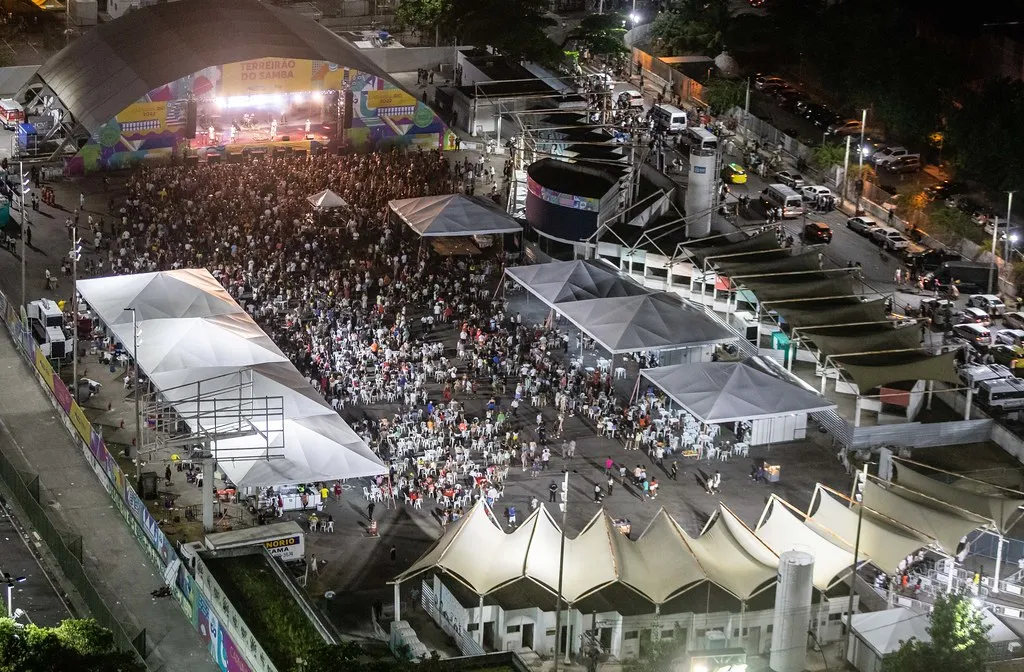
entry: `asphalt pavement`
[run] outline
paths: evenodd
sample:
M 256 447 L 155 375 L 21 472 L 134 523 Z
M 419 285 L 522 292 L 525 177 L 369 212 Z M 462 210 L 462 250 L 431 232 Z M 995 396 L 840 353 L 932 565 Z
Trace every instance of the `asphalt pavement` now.
M 7 594 L 7 585 L 2 585 L 3 599 L 9 615 L 20 609 L 26 614 L 15 620 L 21 623 L 31 622 L 37 625 L 50 627 L 55 626 L 71 615 L 60 588 L 56 585 L 43 567 L 33 548 L 40 544 L 37 537 L 13 517 L 7 506 L 0 505 L 0 574 L 8 574 L 16 580 L 24 577 L 24 581 L 16 581 Z M 12 604 L 7 604 L 9 594 Z

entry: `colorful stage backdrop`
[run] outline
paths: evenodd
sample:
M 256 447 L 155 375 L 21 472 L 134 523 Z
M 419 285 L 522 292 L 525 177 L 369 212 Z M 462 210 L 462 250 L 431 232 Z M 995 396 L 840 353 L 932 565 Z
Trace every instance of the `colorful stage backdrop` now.
M 290 147 L 308 150 L 313 143 L 328 144 L 336 139 L 340 120 L 333 114 L 310 113 L 310 99 L 296 119 L 282 119 L 273 138 L 265 127 L 262 136 L 258 130 L 229 135 L 232 120 L 258 107 L 255 117 L 268 128 L 270 117 L 284 116 L 284 110 L 266 110 L 269 98 L 299 100 L 294 94 L 306 94 L 327 100 L 351 91 L 352 115 L 350 127 L 343 131 L 347 145 L 360 150 L 412 145 L 433 149 L 450 147 L 448 127 L 426 105 L 383 78 L 328 62 L 296 59 L 267 58 L 213 66 L 153 90 L 102 126 L 69 162 L 68 173 L 73 174 L 120 168 L 147 162 L 165 162 L 185 156 L 190 145 L 199 154 L 239 153 L 246 148 Z M 196 140 L 185 139 L 189 90 L 197 101 L 200 119 Z M 210 140 L 205 123 L 212 114 L 216 117 L 214 140 Z

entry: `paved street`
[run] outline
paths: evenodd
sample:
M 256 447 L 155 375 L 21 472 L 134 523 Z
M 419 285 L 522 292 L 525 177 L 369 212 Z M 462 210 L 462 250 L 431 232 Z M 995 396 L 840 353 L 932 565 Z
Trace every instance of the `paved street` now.
M 41 542 L 11 514 L 9 507 L 0 507 L 0 571 L 16 578 L 25 576 L 25 581 L 16 584 L 12 590 L 13 607 L 24 611 L 31 622 L 41 626 L 55 626 L 71 615 L 63 595 L 63 590 L 58 587 L 44 569 L 36 554 L 41 552 Z M 22 623 L 27 622 L 26 617 L 16 619 Z M 2 597 L 6 605 L 6 593 Z M 7 586 L 0 586 L 5 592 Z

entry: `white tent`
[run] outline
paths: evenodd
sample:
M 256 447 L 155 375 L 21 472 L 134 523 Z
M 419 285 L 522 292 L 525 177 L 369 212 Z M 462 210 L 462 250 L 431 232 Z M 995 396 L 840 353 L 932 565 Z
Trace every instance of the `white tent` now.
M 769 547 L 758 539 L 725 507 L 721 506 L 712 516 L 699 537 L 691 543 L 691 548 L 705 570 L 709 580 L 742 600 L 746 600 L 774 584 L 778 565 L 778 557 Z
M 389 207 L 394 214 L 422 237 L 446 237 L 497 234 L 518 233 L 522 231 L 521 225 L 504 212 L 486 201 L 459 194 L 433 196 L 389 201 Z
M 341 207 L 347 207 L 348 203 L 339 195 L 328 188 L 318 193 L 308 197 L 307 201 L 311 203 L 315 208 L 322 209 L 331 209 Z
M 851 570 L 853 562 L 853 549 L 834 537 L 829 538 L 809 525 L 790 509 L 789 505 L 775 495 L 771 495 L 754 533 L 774 552 L 778 555 L 791 550 L 805 551 L 814 557 L 813 583 L 816 588 L 823 591 L 828 590 Z
M 78 284 L 79 293 L 137 361 L 154 386 L 196 432 L 208 434 L 220 469 L 239 487 L 253 487 L 332 480 L 380 474 L 387 470 L 369 447 L 320 396 L 208 271 L 200 268 L 166 272 L 82 280 Z M 138 353 L 133 352 L 136 335 L 132 333 L 132 315 L 124 308 L 135 308 L 138 325 Z
M 705 423 L 723 423 L 747 420 L 755 420 L 799 413 L 809 413 L 834 408 L 834 404 L 801 383 L 779 366 L 760 357 L 753 357 L 737 362 L 711 362 L 683 364 L 642 370 L 640 374 L 652 382 L 674 401 Z
M 737 335 L 725 325 L 719 322 L 694 305 L 667 292 L 646 295 L 577 301 L 557 304 L 554 309 L 612 354 L 651 350 L 666 350 L 717 344 L 737 340 Z
M 571 301 L 644 295 L 653 293 L 602 261 L 586 260 L 567 261 L 506 268 L 506 274 L 528 291 L 549 305 Z

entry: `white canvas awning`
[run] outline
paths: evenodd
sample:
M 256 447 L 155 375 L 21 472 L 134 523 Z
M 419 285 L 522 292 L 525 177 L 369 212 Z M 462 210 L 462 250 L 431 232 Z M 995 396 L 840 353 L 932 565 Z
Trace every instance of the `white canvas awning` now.
M 761 540 L 753 540 L 747 529 L 738 519 L 730 520 L 735 514 L 720 506 L 711 518 L 700 536 L 690 544 L 692 549 L 707 574 L 709 580 L 742 600 L 746 600 L 772 585 L 777 572 L 778 558 Z
M 661 509 L 641 535 L 635 545 L 645 561 L 648 572 L 646 576 L 631 579 L 631 585 L 640 592 L 646 594 L 657 604 L 663 603 L 675 596 L 707 581 L 707 574 L 690 547 L 690 539 L 665 510 Z M 631 543 L 622 535 L 617 533 L 622 545 Z
M 791 550 L 805 551 L 814 557 L 814 586 L 820 590 L 824 591 L 829 589 L 851 570 L 854 561 L 852 549 L 837 538 L 828 538 L 808 525 L 782 500 L 773 494 L 767 504 L 755 532 L 756 536 L 778 555 Z
M 254 487 L 333 480 L 380 474 L 387 471 L 377 456 L 311 386 L 205 268 L 81 280 L 78 284 L 79 294 L 134 358 L 166 401 L 186 420 L 192 431 L 206 435 L 220 468 L 237 487 Z M 124 308 L 134 308 L 138 329 L 138 352 L 134 352 L 133 315 Z
M 720 423 L 771 418 L 800 413 L 808 413 L 835 408 L 833 404 L 774 362 L 760 357 L 753 357 L 737 362 L 716 362 L 690 363 L 642 370 L 641 375 L 647 378 L 673 400 L 705 423 Z
M 918 492 L 980 516 L 992 521 L 1000 534 L 1006 535 L 1011 527 L 1021 518 L 1024 499 L 1012 497 L 1002 493 L 994 494 L 978 491 L 987 485 L 973 479 L 963 478 L 953 483 L 946 483 L 929 477 L 913 469 L 902 461 L 896 461 L 896 483 L 901 486 Z M 988 491 L 997 491 L 996 486 L 987 486 Z
M 930 613 L 922 611 L 917 611 L 904 607 L 874 612 L 854 614 L 852 620 L 852 629 L 855 635 L 868 645 L 880 658 L 900 650 L 904 642 L 915 639 L 926 643 L 932 641 L 928 631 L 930 626 Z M 987 634 L 988 643 L 995 644 L 1018 641 L 1019 637 L 986 608 L 980 610 L 984 623 L 990 628 Z
M 433 196 L 389 201 L 389 207 L 392 212 L 422 237 L 446 237 L 516 233 L 522 232 L 522 226 L 513 218 L 487 201 L 459 194 Z
M 324 209 L 331 209 L 341 207 L 347 207 L 348 203 L 339 195 L 328 188 L 318 193 L 308 197 L 307 201 L 311 203 L 315 208 Z
M 590 260 L 576 260 L 568 262 L 557 262 L 506 268 L 505 273 L 532 294 L 548 304 L 594 299 L 646 295 L 652 292 L 602 261 Z

